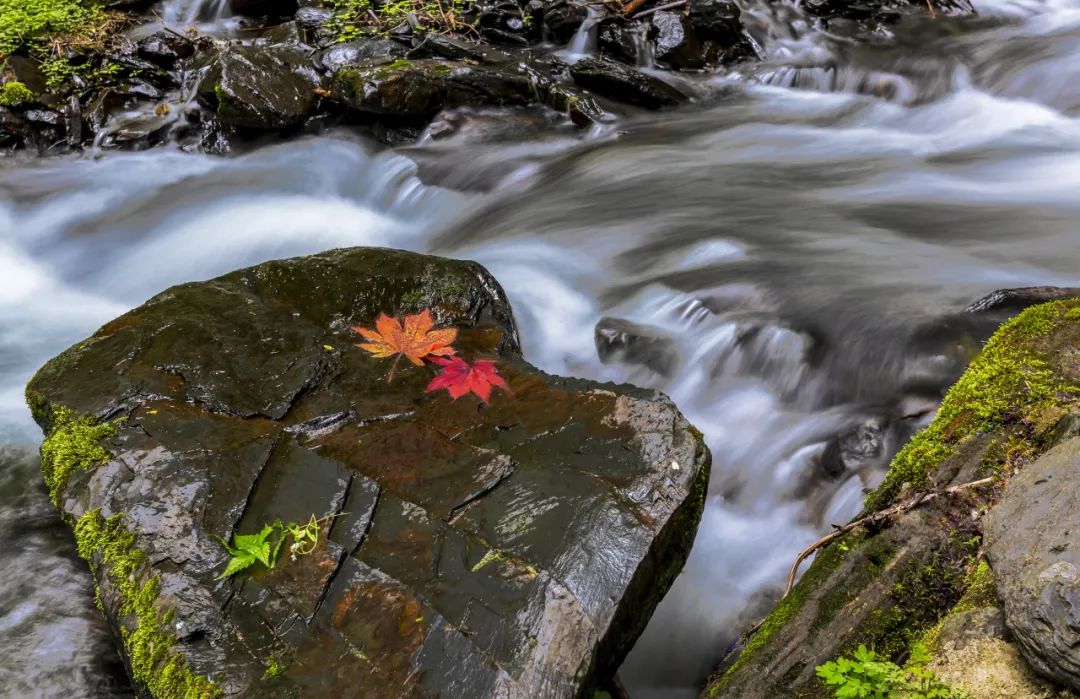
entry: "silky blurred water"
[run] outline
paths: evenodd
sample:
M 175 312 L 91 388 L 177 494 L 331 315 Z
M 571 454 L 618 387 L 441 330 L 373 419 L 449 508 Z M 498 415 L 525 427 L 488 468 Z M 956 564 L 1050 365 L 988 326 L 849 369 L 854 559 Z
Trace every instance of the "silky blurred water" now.
M 77 159 L 0 163 L 0 443 L 0 639 L 0 695 L 50 697 L 119 696 L 125 692 L 110 641 L 65 528 L 52 513 L 30 453 L 40 438 L 23 403 L 22 387 L 39 364 L 116 315 L 174 283 L 211 277 L 258 261 L 353 245 L 384 245 L 479 260 L 506 286 L 521 326 L 527 359 L 548 371 L 653 386 L 669 393 L 706 436 L 716 462 L 710 495 L 691 559 L 620 674 L 634 698 L 693 696 L 726 647 L 774 601 L 794 555 L 831 524 L 851 517 L 881 471 L 821 479 L 814 468 L 827 440 L 866 419 L 925 406 L 958 370 L 949 346 L 910 342 L 920 329 L 996 288 L 1041 284 L 1080 285 L 1080 1 L 992 0 L 972 19 L 908 20 L 881 46 L 856 46 L 808 29 L 796 9 L 784 19 L 762 14 L 751 29 L 768 54 L 766 62 L 699 87 L 731 95 L 682 109 L 630 119 L 590 136 L 555 128 L 524 141 L 506 113 L 471 113 L 455 136 L 392 152 L 347 135 L 292 141 L 228 159 L 159 150 Z M 648 325 L 662 344 L 663 373 L 633 357 L 602 363 L 593 333 L 602 317 Z

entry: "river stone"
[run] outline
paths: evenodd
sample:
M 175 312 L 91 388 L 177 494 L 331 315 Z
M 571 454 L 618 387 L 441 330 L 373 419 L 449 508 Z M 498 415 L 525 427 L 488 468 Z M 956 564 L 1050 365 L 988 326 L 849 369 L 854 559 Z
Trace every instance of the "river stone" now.
M 667 11 L 660 11 L 653 14 L 651 20 L 656 31 L 655 48 L 655 57 L 674 68 L 701 68 L 705 63 L 702 48 L 690 19 L 682 13 Z
M 215 50 L 200 60 L 207 71 L 198 88 L 199 102 L 214 109 L 219 121 L 225 125 L 258 130 L 275 130 L 299 125 L 315 112 L 318 102 L 317 90 L 320 86 L 320 78 L 306 52 L 295 46 L 280 44 L 265 45 L 230 45 Z
M 580 60 L 571 66 L 570 73 L 577 84 L 584 88 L 604 97 L 650 109 L 657 109 L 668 106 L 673 106 L 688 100 L 687 96 L 659 78 L 605 58 Z
M 137 584 L 158 580 L 157 608 L 170 644 L 154 671 L 171 658 L 214 682 L 229 697 L 591 697 L 594 685 L 613 674 L 685 561 L 701 513 L 710 459 L 699 435 L 659 392 L 546 375 L 522 360 L 510 307 L 499 284 L 480 265 L 384 249 L 355 248 L 259 265 L 212 280 L 171 287 L 43 366 L 27 388 L 34 415 L 47 432 L 69 411 L 117 423 L 107 463 L 74 473 L 57 498 L 67 521 L 116 515 L 146 560 L 132 573 Z M 496 390 L 488 405 L 469 395 L 453 402 L 446 392 L 425 393 L 434 370 L 378 358 L 356 347 L 351 326 L 372 326 L 379 313 L 411 314 L 427 307 L 439 325 L 458 327 L 457 349 L 466 357 L 491 356 L 511 388 Z M 250 569 L 231 579 L 220 579 L 229 557 L 218 540 L 256 531 L 276 518 L 303 523 L 312 517 L 335 516 L 310 555 L 291 560 L 285 551 L 274 570 Z M 124 639 L 131 639 L 133 618 L 123 615 L 121 587 L 81 538 L 94 568 L 104 612 Z M 125 641 L 121 650 L 130 664 L 133 651 Z
M 462 62 L 423 59 L 368 63 L 338 70 L 333 77 L 332 90 L 334 98 L 355 110 L 372 114 L 430 118 L 443 109 L 471 105 L 522 106 L 538 101 L 538 95 L 528 75 L 511 68 L 505 70 L 471 65 Z
M 1072 438 L 1052 449 L 1011 479 L 1005 495 L 988 516 L 986 526 L 987 552 L 1009 627 L 1015 635 L 1023 655 L 1039 673 L 1073 690 L 1080 690 L 1080 514 L 1080 438 Z

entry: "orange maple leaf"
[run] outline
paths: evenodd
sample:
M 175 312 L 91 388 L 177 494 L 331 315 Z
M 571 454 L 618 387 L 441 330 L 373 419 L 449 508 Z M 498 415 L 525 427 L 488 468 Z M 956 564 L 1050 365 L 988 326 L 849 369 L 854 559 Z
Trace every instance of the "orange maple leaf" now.
M 355 327 L 351 328 L 369 342 L 356 345 L 377 357 L 388 357 L 397 356 L 399 361 L 402 355 L 415 365 L 423 366 L 423 358 L 430 356 L 449 356 L 455 354 L 455 349 L 451 346 L 457 337 L 457 330 L 453 328 L 434 329 L 434 324 L 429 309 L 424 309 L 421 313 L 405 316 L 403 322 L 383 314 L 378 317 L 375 330 Z

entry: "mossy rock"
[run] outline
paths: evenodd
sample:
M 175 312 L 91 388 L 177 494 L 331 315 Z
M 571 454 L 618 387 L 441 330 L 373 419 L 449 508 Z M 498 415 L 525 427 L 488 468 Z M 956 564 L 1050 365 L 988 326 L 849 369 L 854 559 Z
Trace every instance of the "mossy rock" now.
M 903 512 L 872 530 L 857 528 L 820 551 L 790 595 L 781 602 L 708 686 L 702 696 L 746 699 L 784 697 L 829 697 L 833 694 L 815 675 L 815 668 L 863 644 L 901 664 L 915 644 L 933 640 L 946 616 L 977 607 L 992 587 L 987 565 L 978 558 L 982 536 L 982 515 L 993 503 L 997 489 L 988 486 L 941 497 Z M 1002 326 L 946 397 L 933 423 L 910 442 L 895 458 L 884 482 L 867 500 L 867 511 L 872 513 L 915 494 L 990 477 L 1002 485 L 1014 472 L 1077 429 L 1080 412 L 1080 300 L 1073 299 L 1033 306 Z
M 480 265 L 382 249 L 347 249 L 263 265 L 167 290 L 43 366 L 26 391 L 33 413 L 47 434 L 44 463 L 49 486 L 93 571 L 102 605 L 139 692 L 160 697 L 258 696 L 586 697 L 618 667 L 686 559 L 703 506 L 710 459 L 700 436 L 665 397 L 655 392 L 545 375 L 522 360 L 509 304 L 497 282 Z M 425 392 L 435 369 L 376 357 L 358 348 L 353 326 L 372 327 L 380 313 L 403 315 L 425 310 L 442 326 L 458 328 L 457 349 L 466 359 L 490 358 L 509 385 L 489 400 Z M 292 560 L 285 549 L 275 567 L 254 566 L 232 578 L 220 578 L 230 558 L 220 540 L 255 532 L 277 519 L 300 523 L 325 518 L 313 550 Z
M 443 109 L 465 106 L 523 106 L 541 101 L 541 96 L 529 76 L 514 65 L 499 67 L 477 66 L 458 61 L 447 61 L 430 59 L 414 60 L 399 59 L 388 63 L 384 61 L 367 61 L 337 71 L 332 80 L 332 92 L 335 99 L 356 111 L 371 114 L 418 118 L 430 118 Z

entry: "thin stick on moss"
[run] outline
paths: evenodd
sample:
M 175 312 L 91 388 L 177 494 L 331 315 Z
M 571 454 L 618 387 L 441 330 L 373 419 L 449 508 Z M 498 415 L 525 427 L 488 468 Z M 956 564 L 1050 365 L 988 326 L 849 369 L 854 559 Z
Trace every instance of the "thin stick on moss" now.
M 937 498 L 942 495 L 954 494 L 962 491 L 994 484 L 995 478 L 985 478 L 978 480 L 952 486 L 939 490 L 921 493 L 906 501 L 840 526 L 834 525 L 834 530 L 816 541 L 801 552 L 791 567 L 785 591 L 781 599 L 786 598 L 794 587 L 798 571 L 802 563 L 816 551 L 843 535 L 861 526 L 881 523 L 891 518 Z

